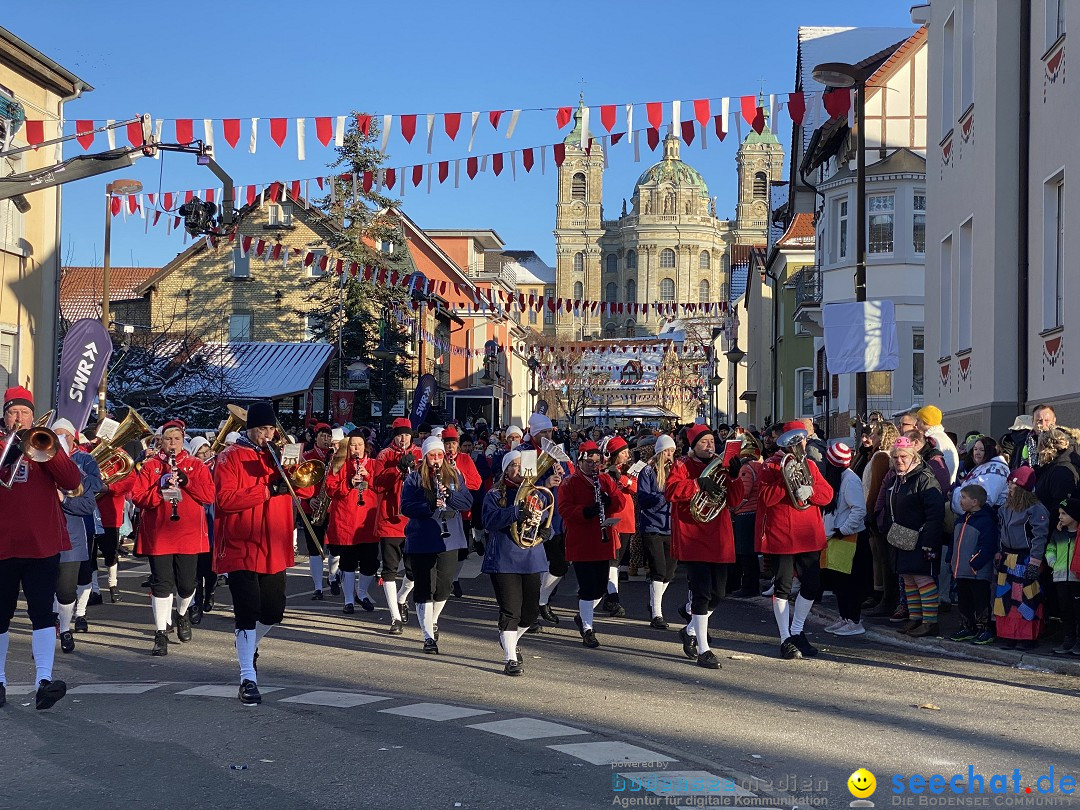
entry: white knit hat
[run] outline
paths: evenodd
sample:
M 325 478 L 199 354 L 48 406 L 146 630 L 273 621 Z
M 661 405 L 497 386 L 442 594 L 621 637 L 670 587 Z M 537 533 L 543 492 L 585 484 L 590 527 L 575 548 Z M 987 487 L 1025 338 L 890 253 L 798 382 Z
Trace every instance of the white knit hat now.
M 544 430 L 549 430 L 553 429 L 553 424 L 550 418 L 543 414 L 535 413 L 529 416 L 529 432 L 534 435 Z
M 61 418 L 52 423 L 50 427 L 54 432 L 61 430 L 65 430 L 75 436 L 79 435 L 71 421 L 65 418 Z
M 516 450 L 511 450 L 502 456 L 501 467 L 502 471 L 505 472 L 510 464 L 521 457 L 521 453 Z
M 241 433 L 233 431 L 227 434 L 225 438 L 225 445 L 227 446 L 235 444 L 241 437 Z
M 513 435 L 517 435 L 519 437 L 523 437 L 523 432 L 521 428 L 515 425 L 511 425 L 511 426 L 507 428 L 504 435 L 508 438 Z
M 210 442 L 205 438 L 201 436 L 197 436 L 190 441 L 190 445 L 188 451 L 191 455 L 195 455 L 202 447 L 210 445 Z
M 426 457 L 431 452 L 437 450 L 445 453 L 445 447 L 441 439 L 435 436 L 430 436 L 422 443 L 422 455 Z
M 659 454 L 665 450 L 677 448 L 674 440 L 671 436 L 664 434 L 657 439 L 654 448 L 654 455 Z

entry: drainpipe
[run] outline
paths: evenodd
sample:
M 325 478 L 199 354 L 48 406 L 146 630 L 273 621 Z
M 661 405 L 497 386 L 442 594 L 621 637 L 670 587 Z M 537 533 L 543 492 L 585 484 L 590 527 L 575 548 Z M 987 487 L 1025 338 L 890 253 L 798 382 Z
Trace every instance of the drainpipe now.
M 1029 212 L 1030 119 L 1031 105 L 1030 92 L 1031 70 L 1030 66 L 1031 10 L 1030 3 L 1020 3 L 1019 58 L 1018 163 L 1017 267 L 1017 413 L 1026 413 L 1029 392 L 1028 361 L 1029 306 Z

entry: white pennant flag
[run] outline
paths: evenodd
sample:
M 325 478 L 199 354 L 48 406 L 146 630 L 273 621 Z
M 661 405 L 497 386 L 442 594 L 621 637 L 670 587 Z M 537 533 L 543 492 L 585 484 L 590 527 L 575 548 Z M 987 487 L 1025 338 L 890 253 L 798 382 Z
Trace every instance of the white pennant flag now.
M 155 130 L 154 130 L 156 142 L 160 143 L 161 139 L 163 123 L 163 119 L 157 119 L 155 123 Z M 156 159 L 160 159 L 161 154 L 160 150 L 155 150 L 154 157 Z
M 382 127 L 383 125 L 382 138 L 380 147 L 380 151 L 385 155 L 393 117 L 390 113 L 382 116 Z
M 457 188 L 459 187 L 460 175 L 460 160 L 454 160 L 454 187 Z
M 721 132 L 725 135 L 727 134 L 729 125 L 730 103 L 730 99 L 724 96 L 721 100 L 721 114 L 720 118 L 721 124 Z
M 471 131 L 470 138 L 467 149 L 467 152 L 472 152 L 474 141 L 477 129 L 480 112 L 475 111 L 471 113 Z
M 427 169 L 427 193 L 430 194 L 432 189 L 432 180 L 433 168 L 434 164 L 428 164 Z M 432 114 L 429 119 L 434 117 Z
M 352 197 L 354 201 L 358 198 L 359 194 L 357 175 L 355 172 L 350 173 L 352 188 Z
M 296 136 L 297 140 L 298 160 L 302 161 L 306 159 L 306 118 L 296 118 Z
M 633 104 L 626 104 L 626 125 L 628 138 L 629 142 L 634 142 L 633 119 Z M 637 161 L 637 152 L 635 147 L 635 161 Z
M 346 116 L 338 116 L 336 120 L 335 137 L 335 147 L 342 147 L 344 143 L 346 124 Z
M 397 170 L 397 181 L 399 197 L 403 198 L 405 195 L 407 183 L 405 176 L 405 168 L 401 168 Z
M 115 124 L 115 119 L 107 119 L 107 128 L 106 133 L 109 150 L 116 149 L 115 132 L 114 126 Z
M 605 170 L 609 168 L 610 136 L 603 136 L 601 139 L 603 154 L 603 164 Z
M 672 134 L 678 137 L 681 124 L 681 100 L 674 100 L 672 103 L 672 118 L 671 120 Z
M 203 120 L 204 128 L 204 142 L 207 148 L 212 152 L 214 147 L 213 124 L 213 120 L 208 118 Z
M 516 181 L 516 152 L 511 150 L 510 155 L 510 161 L 512 177 L 512 181 Z
M 488 156 L 483 154 L 480 161 L 479 170 L 481 173 L 485 173 L 487 170 L 487 164 Z
M 427 153 L 431 154 L 432 150 L 435 114 L 431 113 L 426 115 L 427 125 Z
M 633 141 L 634 159 L 635 164 L 640 162 L 640 139 L 632 139 L 633 132 L 629 131 L 629 135 Z
M 260 118 L 254 117 L 251 120 L 251 128 L 249 146 L 249 153 L 255 154 L 257 145 L 257 124 Z
M 590 108 L 584 107 L 581 114 L 581 132 L 580 145 L 583 150 L 588 149 L 589 131 Z
M 771 127 L 775 127 L 775 112 L 776 98 L 775 94 L 769 94 L 769 123 Z
M 511 115 L 509 125 L 506 134 L 507 139 L 511 138 L 515 130 L 521 111 L 520 109 L 516 109 L 511 112 Z

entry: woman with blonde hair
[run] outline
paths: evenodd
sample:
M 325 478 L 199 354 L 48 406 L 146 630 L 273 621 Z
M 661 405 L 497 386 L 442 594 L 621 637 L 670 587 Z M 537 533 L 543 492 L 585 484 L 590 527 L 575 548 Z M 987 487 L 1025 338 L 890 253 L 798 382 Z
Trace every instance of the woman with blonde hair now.
M 354 614 L 354 601 L 359 593 L 361 607 L 366 611 L 374 611 L 374 605 L 367 590 L 378 571 L 379 557 L 378 537 L 375 532 L 375 521 L 377 513 L 377 497 L 370 487 L 375 467 L 374 461 L 367 453 L 367 443 L 363 433 L 358 428 L 349 433 L 346 441 L 340 443 L 331 462 L 325 482 L 327 496 L 331 499 L 328 512 L 326 536 L 329 554 L 340 557 L 340 570 L 343 574 L 344 602 L 343 613 Z
M 641 532 L 643 553 L 649 570 L 651 628 L 665 631 L 669 625 L 663 617 L 662 601 L 664 593 L 674 576 L 677 561 L 672 558 L 671 546 L 670 505 L 665 496 L 665 488 L 668 476 L 674 463 L 675 442 L 669 435 L 662 435 L 656 441 L 652 457 L 639 474 L 637 484 L 637 524 Z

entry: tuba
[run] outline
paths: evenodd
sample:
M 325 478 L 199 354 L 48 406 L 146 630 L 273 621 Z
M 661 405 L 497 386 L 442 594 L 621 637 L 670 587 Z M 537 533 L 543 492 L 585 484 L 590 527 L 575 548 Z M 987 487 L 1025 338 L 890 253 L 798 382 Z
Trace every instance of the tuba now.
M 808 501 L 800 500 L 796 492 L 803 486 L 813 486 L 813 478 L 807 462 L 805 450 L 801 442 L 808 437 L 808 432 L 803 429 L 794 429 L 781 434 L 777 439 L 777 446 L 786 451 L 780 462 L 780 470 L 790 498 L 795 508 L 799 510 L 807 510 L 812 504 Z
M 549 440 L 543 440 L 541 454 L 537 461 L 536 475 L 521 482 L 514 502 L 516 506 L 525 506 L 525 517 L 510 525 L 510 536 L 514 543 L 522 548 L 531 548 L 543 542 L 540 531 L 550 527 L 555 507 L 555 496 L 550 489 L 534 484 L 558 462 L 570 461 L 561 446 Z
M 708 523 L 718 517 L 726 505 L 727 485 L 726 471 L 721 455 L 714 453 L 711 459 L 697 479 L 712 478 L 719 488 L 715 494 L 709 493 L 702 489 L 697 490 L 691 501 L 690 508 L 691 515 L 698 523 Z
M 227 418 L 211 444 L 211 452 L 212 456 L 216 456 L 225 446 L 226 437 L 233 432 L 239 432 L 244 430 L 246 423 L 246 410 L 237 405 L 229 404 L 227 408 L 229 414 Z
M 136 467 L 130 455 L 122 448 L 131 441 L 141 441 L 155 434 L 134 408 L 129 408 L 128 413 L 116 429 L 112 437 L 107 440 L 102 438 L 90 452 L 100 468 L 103 485 L 107 487 L 123 479 Z

